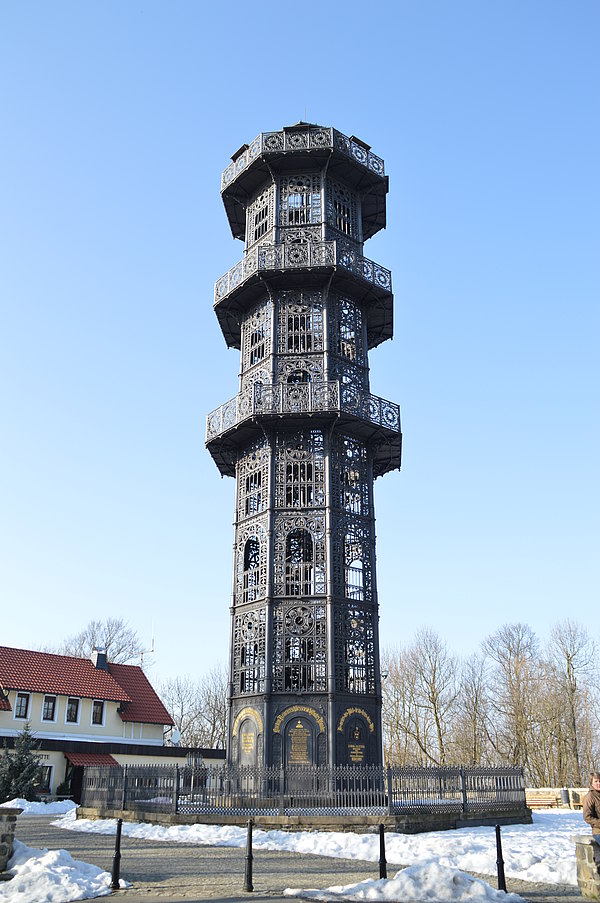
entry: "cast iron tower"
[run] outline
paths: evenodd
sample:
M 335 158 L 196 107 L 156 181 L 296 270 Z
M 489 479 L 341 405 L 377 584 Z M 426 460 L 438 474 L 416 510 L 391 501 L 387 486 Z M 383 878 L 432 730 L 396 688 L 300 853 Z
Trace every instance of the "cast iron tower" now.
M 233 235 L 245 242 L 244 258 L 216 283 L 214 308 L 227 345 L 241 350 L 239 393 L 208 416 L 206 444 L 222 475 L 236 477 L 230 666 L 228 763 L 242 765 L 381 765 L 381 692 L 375 559 L 374 479 L 401 466 L 400 407 L 370 393 L 368 351 L 393 335 L 393 301 L 390 272 L 363 256 L 363 242 L 385 226 L 387 182 L 383 163 L 364 142 L 331 129 L 302 122 L 278 132 L 264 133 L 236 152 L 222 176 L 222 196 Z

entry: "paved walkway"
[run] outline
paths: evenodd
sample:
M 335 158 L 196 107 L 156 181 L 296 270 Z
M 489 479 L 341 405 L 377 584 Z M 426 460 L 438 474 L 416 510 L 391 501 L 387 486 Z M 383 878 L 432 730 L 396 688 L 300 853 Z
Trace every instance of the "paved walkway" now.
M 138 840 L 124 836 L 122 840 L 121 877 L 132 883 L 132 887 L 113 895 L 124 903 L 195 903 L 206 900 L 218 900 L 222 903 L 275 903 L 291 899 L 281 896 L 286 887 L 320 888 L 378 878 L 378 863 L 284 852 L 254 851 L 253 866 L 254 894 L 243 893 L 245 849 Z M 16 837 L 31 847 L 67 849 L 73 857 L 96 865 L 110 872 L 114 850 L 114 836 L 68 831 L 51 826 L 52 816 L 18 818 Z M 532 903 L 571 903 L 582 898 L 577 887 L 536 884 L 514 880 L 509 877 L 507 881 L 508 892 L 516 892 Z M 398 867 L 388 865 L 388 875 L 393 875 Z M 478 876 L 495 886 L 495 881 L 488 876 Z

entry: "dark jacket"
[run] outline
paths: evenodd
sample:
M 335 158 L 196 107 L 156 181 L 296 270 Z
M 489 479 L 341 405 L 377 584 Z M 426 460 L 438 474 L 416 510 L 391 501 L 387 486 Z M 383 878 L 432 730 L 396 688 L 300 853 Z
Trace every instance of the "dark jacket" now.
M 591 825 L 593 834 L 600 834 L 600 791 L 591 789 L 583 799 L 582 808 L 583 817 L 586 822 Z

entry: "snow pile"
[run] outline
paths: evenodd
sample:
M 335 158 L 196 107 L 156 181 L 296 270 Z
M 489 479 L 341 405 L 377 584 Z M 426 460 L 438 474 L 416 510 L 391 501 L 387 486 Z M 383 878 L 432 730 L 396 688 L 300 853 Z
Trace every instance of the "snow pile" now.
M 570 837 L 587 829 L 579 813 L 566 810 L 534 812 L 532 825 L 512 825 L 501 828 L 506 877 L 548 884 L 577 884 L 574 845 Z M 494 827 L 474 827 L 457 830 L 411 835 L 386 833 L 386 857 L 389 865 L 405 866 L 438 864 L 447 868 L 496 876 L 496 849 Z M 277 850 L 379 862 L 379 838 L 377 834 L 356 834 L 349 832 L 300 832 L 264 831 L 254 828 L 253 849 Z M 130 823 L 123 823 L 123 835 L 143 839 L 220 846 L 244 847 L 246 843 L 246 829 L 241 827 L 194 824 L 169 826 Z M 115 834 L 116 820 L 76 820 L 74 811 L 53 823 L 59 827 L 95 833 Z
M 458 870 L 432 863 L 428 865 L 413 866 L 398 872 L 394 878 L 366 881 L 351 885 L 330 887 L 324 891 L 289 889 L 284 890 L 285 896 L 322 901 L 342 900 L 395 901 L 426 903 L 431 900 L 440 903 L 506 903 L 524 903 L 523 898 L 515 894 L 509 894 L 496 890 L 483 881 Z
M 72 858 L 66 850 L 42 850 L 28 847 L 15 839 L 13 857 L 9 860 L 8 869 L 14 874 L 12 880 L 2 884 L 0 895 L 4 903 L 64 903 L 107 895 L 111 893 L 110 886 L 111 877 L 108 873 L 93 865 Z M 125 887 L 127 883 L 122 881 L 120 886 Z
M 19 817 L 30 815 L 56 815 L 68 813 L 77 808 L 77 804 L 70 800 L 57 801 L 51 802 L 32 802 L 19 798 L 0 804 L 3 807 L 21 808 L 23 811 Z

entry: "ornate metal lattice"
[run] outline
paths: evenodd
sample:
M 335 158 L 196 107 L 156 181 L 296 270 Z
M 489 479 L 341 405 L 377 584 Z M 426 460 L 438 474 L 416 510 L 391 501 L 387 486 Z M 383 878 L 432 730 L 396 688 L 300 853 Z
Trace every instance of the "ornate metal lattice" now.
M 294 515 L 280 514 L 274 518 L 274 590 L 276 596 L 297 595 L 317 595 L 326 593 L 326 566 L 325 521 L 323 515 L 298 514 Z M 309 560 L 298 558 L 299 551 L 311 556 Z M 300 539 L 299 534 L 306 534 L 310 541 L 310 545 L 305 538 Z
M 323 351 L 323 304 L 320 292 L 298 291 L 280 292 L 277 298 L 277 350 L 280 355 L 291 354 L 295 355 Z
M 263 515 L 260 519 L 256 519 L 237 532 L 236 559 L 236 604 L 248 604 L 266 596 L 266 524 Z
M 280 184 L 279 223 L 281 227 L 301 227 L 322 222 L 321 197 L 321 179 L 319 173 L 309 173 L 280 177 Z
M 266 612 L 264 608 L 240 609 L 234 616 L 233 651 L 233 660 L 232 664 L 234 692 L 242 694 L 264 693 L 265 667 L 265 640 Z
M 357 196 L 355 192 L 335 180 L 327 179 L 326 183 L 327 195 L 327 220 L 329 225 L 346 236 L 356 240 L 360 239 L 358 224 L 357 207 Z
M 340 516 L 335 529 L 334 545 L 332 550 L 333 564 L 334 594 L 356 601 L 371 603 L 373 599 L 373 589 L 371 544 L 373 527 L 370 519 L 345 514 Z
M 242 370 L 246 375 L 250 369 L 260 364 L 264 365 L 265 360 L 271 353 L 271 328 L 272 306 L 271 301 L 267 299 L 256 306 L 245 318 L 242 327 Z
M 269 503 L 269 447 L 266 439 L 262 438 L 251 445 L 244 454 L 238 458 L 237 469 L 237 501 L 238 517 L 240 521 L 266 511 Z
M 369 453 L 366 445 L 348 435 L 338 434 L 332 442 L 332 469 L 331 474 L 333 490 L 333 504 L 340 510 L 349 514 L 367 517 L 371 514 L 371 509 L 369 487 Z
M 278 604 L 273 611 L 273 688 L 274 692 L 291 691 L 326 691 L 326 653 L 327 645 L 326 610 L 323 604 L 311 604 L 305 601 L 295 605 Z
M 373 610 L 365 606 L 338 604 L 334 610 L 336 674 L 336 688 L 343 691 L 361 694 L 371 694 L 375 692 L 375 664 Z
M 249 205 L 247 209 L 246 220 L 246 247 L 249 247 L 260 241 L 266 241 L 273 234 L 274 220 L 274 209 L 275 187 L 271 185 L 259 193 Z
M 317 430 L 305 430 L 289 434 L 279 433 L 276 442 L 276 471 L 275 504 L 277 508 L 308 508 L 323 507 L 325 503 L 324 480 L 325 475 L 323 445 L 323 434 Z

